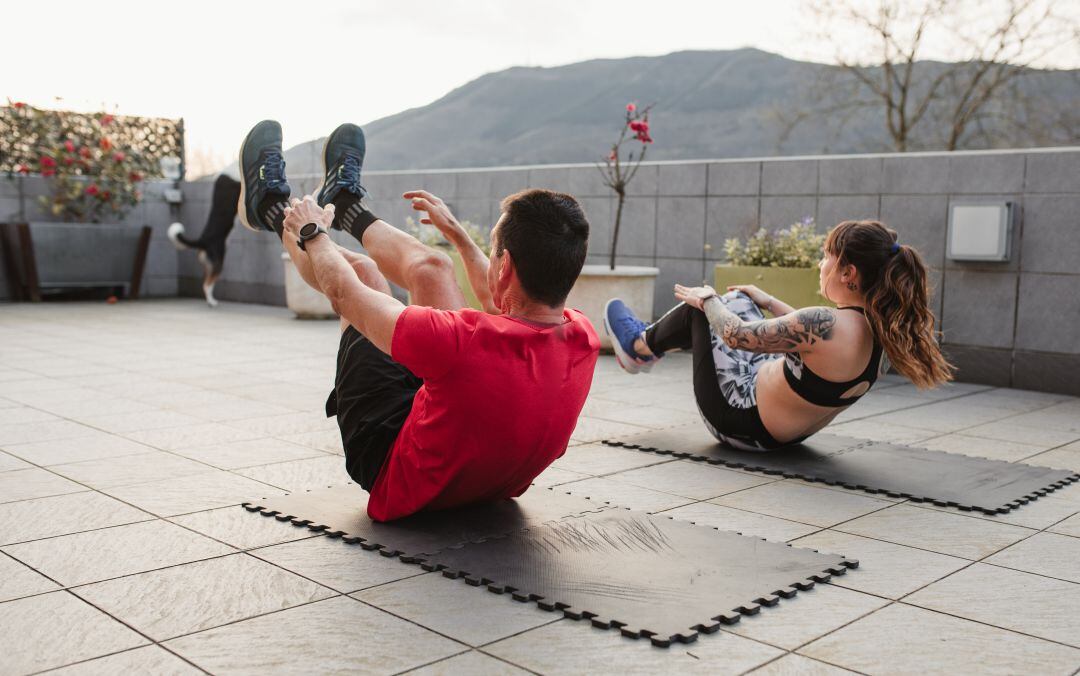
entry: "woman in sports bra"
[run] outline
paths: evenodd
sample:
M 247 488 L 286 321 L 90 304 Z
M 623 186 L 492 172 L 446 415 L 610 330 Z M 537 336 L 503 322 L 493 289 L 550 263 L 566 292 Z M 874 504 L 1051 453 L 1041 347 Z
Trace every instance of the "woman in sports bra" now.
M 693 354 L 693 383 L 698 408 L 708 428 L 718 440 L 745 450 L 770 450 L 802 441 L 825 426 L 865 394 L 890 365 L 920 388 L 930 388 L 952 379 L 952 366 L 943 358 L 936 341 L 935 320 L 928 306 L 927 270 L 917 250 L 898 243 L 896 232 L 875 221 L 845 221 L 829 231 L 819 265 L 820 293 L 837 306 L 795 309 L 754 286 L 733 286 L 722 296 L 710 287 L 674 286 L 677 305 L 651 326 L 640 321 L 620 299 L 609 300 L 603 320 L 621 366 L 630 373 L 646 371 L 668 351 L 690 349 Z M 769 311 L 775 317 L 767 320 L 762 311 Z

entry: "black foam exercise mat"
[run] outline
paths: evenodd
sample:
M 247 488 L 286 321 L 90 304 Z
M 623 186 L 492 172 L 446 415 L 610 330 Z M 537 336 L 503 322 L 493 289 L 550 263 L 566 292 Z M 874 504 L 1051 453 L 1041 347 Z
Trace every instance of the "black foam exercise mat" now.
M 590 619 L 594 626 L 619 629 L 625 636 L 649 638 L 657 647 L 696 640 L 699 632 L 712 633 L 723 624 L 737 623 L 742 614 L 753 614 L 819 582 L 858 566 L 855 560 L 640 512 L 614 508 L 537 525 L 507 535 L 445 550 L 424 559 L 421 566 L 499 593 L 510 593 L 516 601 L 534 601 L 544 610 L 559 611 L 573 619 Z
M 636 449 L 732 467 L 843 487 L 990 514 L 1006 513 L 1042 496 L 1080 480 L 1080 473 L 880 442 L 819 433 L 801 444 L 766 452 L 757 452 L 738 450 L 717 442 L 701 424 L 692 424 L 603 442 L 608 445 Z
M 246 509 L 322 532 L 387 556 L 397 556 L 406 561 L 413 561 L 420 555 L 436 553 L 446 548 L 516 531 L 532 525 L 605 508 L 606 504 L 544 488 L 532 487 L 519 498 L 441 511 L 425 512 L 388 523 L 375 522 L 366 515 L 367 493 L 354 483 L 320 490 L 255 500 L 243 504 Z

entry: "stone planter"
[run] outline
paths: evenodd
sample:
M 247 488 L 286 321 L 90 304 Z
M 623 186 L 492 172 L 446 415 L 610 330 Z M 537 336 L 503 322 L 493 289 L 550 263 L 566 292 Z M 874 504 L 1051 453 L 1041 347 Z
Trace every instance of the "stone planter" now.
M 71 289 L 100 288 L 122 289 L 129 298 L 138 298 L 151 234 L 151 227 L 114 224 L 35 222 L 4 225 L 0 231 L 10 287 L 16 300 L 40 301 L 43 295 Z
M 606 265 L 585 265 L 567 300 L 567 307 L 578 309 L 589 318 L 601 339 L 601 348 L 606 351 L 611 351 L 611 344 L 604 332 L 602 319 L 605 306 L 608 300 L 615 297 L 621 298 L 625 302 L 644 320 L 648 321 L 652 317 L 655 282 L 660 269 L 654 267 L 618 266 L 613 270 Z
M 755 285 L 776 298 L 797 309 L 812 306 L 834 306 L 819 293 L 819 268 L 787 268 L 756 266 L 737 266 L 717 264 L 714 275 L 715 281 L 714 288 L 721 293 L 726 292 L 727 287 L 733 285 Z
M 285 272 L 285 282 L 286 306 L 301 319 L 336 319 L 337 316 L 326 296 L 308 285 L 301 276 L 287 253 L 281 254 Z

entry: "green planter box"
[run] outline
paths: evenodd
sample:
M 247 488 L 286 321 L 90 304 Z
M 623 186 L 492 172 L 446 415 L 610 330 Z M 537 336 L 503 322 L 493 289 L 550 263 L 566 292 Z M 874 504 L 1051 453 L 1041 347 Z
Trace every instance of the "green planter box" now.
M 438 250 L 442 251 L 448 255 L 453 263 L 454 271 L 457 282 L 463 293 L 467 306 L 477 310 L 483 310 L 481 304 L 473 291 L 468 279 L 468 275 L 461 257 L 456 248 L 439 246 Z M 411 293 L 409 299 L 411 303 Z
M 737 266 L 718 264 L 715 268 L 715 289 L 723 294 L 730 285 L 754 285 L 778 299 L 797 309 L 812 306 L 835 306 L 819 294 L 819 268 L 789 268 L 754 266 Z

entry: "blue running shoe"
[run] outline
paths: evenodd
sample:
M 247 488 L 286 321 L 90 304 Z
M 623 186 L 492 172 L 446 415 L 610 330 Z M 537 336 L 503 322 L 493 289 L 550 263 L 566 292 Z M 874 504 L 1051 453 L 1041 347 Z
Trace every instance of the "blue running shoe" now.
M 333 202 L 344 190 L 360 201 L 367 193 L 359 181 L 366 149 L 365 137 L 361 127 L 346 122 L 335 129 L 326 141 L 323 154 L 324 172 L 324 180 L 317 196 L 317 203 L 323 207 Z M 340 228 L 336 217 L 334 227 Z
M 282 151 L 282 134 L 280 124 L 272 120 L 265 120 L 254 126 L 245 138 L 240 150 L 239 165 L 241 180 L 241 190 L 238 207 L 238 213 L 242 224 L 251 230 L 276 232 L 272 222 L 281 203 L 286 203 L 292 191 L 285 178 L 285 163 Z
M 635 374 L 643 371 L 648 372 L 658 357 L 646 357 L 638 355 L 635 351 L 633 345 L 635 341 L 647 327 L 646 323 L 637 318 L 629 307 L 622 300 L 615 298 L 606 303 L 603 321 L 605 331 L 611 338 L 617 362 L 628 373 Z

